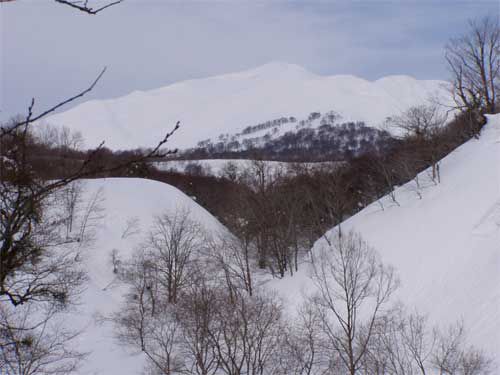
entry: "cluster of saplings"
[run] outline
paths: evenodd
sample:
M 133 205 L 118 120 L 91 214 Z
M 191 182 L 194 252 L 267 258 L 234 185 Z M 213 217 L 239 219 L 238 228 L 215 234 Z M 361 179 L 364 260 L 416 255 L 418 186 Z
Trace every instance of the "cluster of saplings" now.
M 280 375 L 345 374 L 395 375 L 426 374 L 472 375 L 489 373 L 493 368 L 489 359 L 480 351 L 468 345 L 463 325 L 458 323 L 447 326 L 433 326 L 426 317 L 415 312 L 409 312 L 391 298 L 399 285 L 395 271 L 382 263 L 376 252 L 358 234 L 336 231 L 324 236 L 321 244 L 310 254 L 307 276 L 301 280 L 308 292 L 285 302 L 267 286 L 261 285 L 264 279 L 255 269 L 253 257 L 244 241 L 225 231 L 203 235 L 203 228 L 191 218 L 186 210 L 156 217 L 147 238 L 139 247 L 130 260 L 123 261 L 113 253 L 114 270 L 129 288 L 124 304 L 110 319 L 115 324 L 118 341 L 144 353 L 147 373 L 167 375 L 174 374 Z

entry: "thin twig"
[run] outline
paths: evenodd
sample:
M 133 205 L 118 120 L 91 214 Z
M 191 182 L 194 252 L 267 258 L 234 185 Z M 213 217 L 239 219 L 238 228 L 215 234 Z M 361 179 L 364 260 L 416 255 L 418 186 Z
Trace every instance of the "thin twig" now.
M 118 0 L 107 4 L 99 8 L 95 9 L 91 8 L 93 7 L 88 7 L 88 0 L 85 1 L 83 5 L 78 5 L 78 3 L 74 1 L 62 0 L 54 0 L 58 3 L 70 6 L 71 7 L 79 10 L 88 14 L 95 15 L 105 9 L 123 2 L 123 0 Z
M 32 98 L 30 106 L 29 105 L 28 115 L 25 120 L 14 124 L 8 127 L 0 127 L 0 138 L 8 134 L 12 134 L 15 130 L 23 126 L 26 126 L 30 124 L 35 122 L 40 119 L 55 111 L 61 107 L 85 95 L 93 90 L 93 89 L 104 74 L 108 68 L 104 67 L 97 77 L 89 87 L 81 92 L 65 100 L 46 110 L 37 116 L 33 117 L 33 109 L 36 99 Z

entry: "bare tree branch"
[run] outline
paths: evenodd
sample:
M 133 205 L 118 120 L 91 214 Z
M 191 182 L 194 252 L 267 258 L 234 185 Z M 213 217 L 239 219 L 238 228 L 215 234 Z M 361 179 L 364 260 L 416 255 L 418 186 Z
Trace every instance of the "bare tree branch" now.
M 120 3 L 124 1 L 122 0 L 118 0 L 107 4 L 103 6 L 96 9 L 92 8 L 93 7 L 88 6 L 88 0 L 83 1 L 79 1 L 57 0 L 53 0 L 58 3 L 66 5 L 76 9 L 83 12 L 91 15 L 95 15 L 103 10 Z
M 29 125 L 39 120 L 63 106 L 83 96 L 92 91 L 104 74 L 107 68 L 105 66 L 92 83 L 89 87 L 77 94 L 57 104 L 34 117 L 33 116 L 33 110 L 35 103 L 35 98 L 32 98 L 28 111 L 28 115 L 24 121 L 17 122 L 7 127 L 0 127 L 0 138 L 6 135 L 11 134 L 21 127 Z
M 452 39 L 445 49 L 445 57 L 448 64 L 452 80 L 452 92 L 457 108 L 465 108 L 471 111 L 484 111 L 492 113 L 496 110 L 498 95 L 497 89 L 500 79 L 500 30 L 498 17 L 486 17 L 479 21 L 470 21 L 468 33 L 459 38 Z

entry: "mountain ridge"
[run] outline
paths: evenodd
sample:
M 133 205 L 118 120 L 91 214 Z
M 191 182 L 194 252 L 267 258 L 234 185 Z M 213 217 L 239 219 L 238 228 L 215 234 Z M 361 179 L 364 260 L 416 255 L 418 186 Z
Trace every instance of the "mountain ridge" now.
M 256 68 L 238 72 L 179 82 L 153 90 L 133 92 L 127 95 L 112 99 L 87 101 L 67 111 L 48 117 L 45 122 L 56 125 L 64 125 L 81 132 L 87 141 L 87 147 L 93 147 L 104 139 L 108 148 L 118 149 L 154 146 L 177 121 L 181 121 L 181 128 L 171 140 L 170 147 L 185 148 L 194 146 L 198 141 L 223 133 L 235 133 L 249 125 L 284 116 L 300 117 L 314 111 L 324 112 L 335 109 L 346 121 L 364 121 L 369 126 L 379 127 L 386 117 L 397 114 L 411 106 L 424 103 L 433 97 L 437 102 L 449 103 L 451 99 L 444 81 L 428 80 L 419 80 L 403 75 L 390 76 L 371 81 L 350 75 L 321 76 L 310 72 L 298 65 L 274 62 Z

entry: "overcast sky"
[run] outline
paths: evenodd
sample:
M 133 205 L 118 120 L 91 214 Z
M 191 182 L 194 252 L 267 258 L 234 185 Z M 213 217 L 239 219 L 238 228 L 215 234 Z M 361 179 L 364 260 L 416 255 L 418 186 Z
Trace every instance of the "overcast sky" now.
M 238 71 L 258 66 L 271 61 L 281 61 L 299 64 L 318 75 L 354 74 L 371 80 L 390 74 L 406 74 L 425 79 L 447 79 L 447 73 L 443 58 L 443 47 L 449 38 L 461 33 L 468 19 L 499 13 L 499 1 L 445 1 L 372 1 L 210 1 L 128 0 L 95 16 L 90 16 L 48 0 L 17 0 L 0 5 L 0 59 L 1 69 L 0 118 L 5 119 L 17 113 L 24 113 L 31 97 L 36 97 L 39 111 L 85 88 L 105 65 L 109 69 L 94 91 L 84 99 L 117 97 L 133 91 L 157 88 L 176 81 Z

